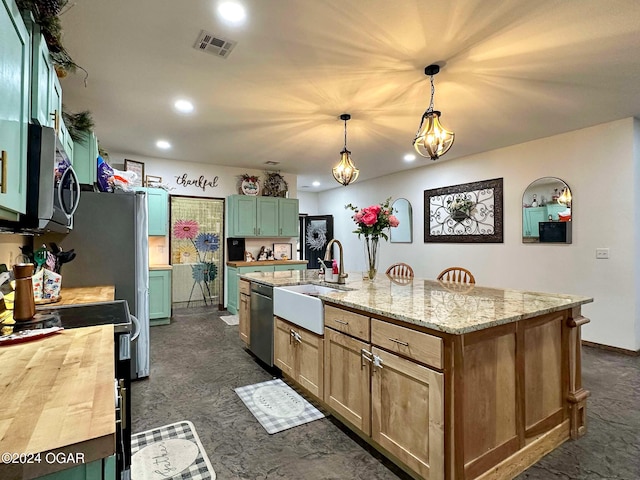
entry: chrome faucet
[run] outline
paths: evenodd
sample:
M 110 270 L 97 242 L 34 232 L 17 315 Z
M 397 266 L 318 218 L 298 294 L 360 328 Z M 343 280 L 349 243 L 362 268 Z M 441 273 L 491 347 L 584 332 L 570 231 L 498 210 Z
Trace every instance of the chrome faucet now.
M 335 242 L 339 248 L 339 268 L 337 284 L 345 284 L 345 280 L 348 276 L 348 274 L 344 272 L 343 253 L 343 248 L 340 242 L 336 239 L 331 239 L 328 244 L 326 248 L 324 261 L 328 261 L 331 260 L 332 247 Z

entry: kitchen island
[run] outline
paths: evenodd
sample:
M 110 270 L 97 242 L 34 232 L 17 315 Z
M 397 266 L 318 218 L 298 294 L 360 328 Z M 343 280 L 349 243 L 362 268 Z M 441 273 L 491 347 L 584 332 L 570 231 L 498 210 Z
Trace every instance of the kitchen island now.
M 324 303 L 324 336 L 318 336 L 276 316 L 274 362 L 287 376 L 321 401 L 338 419 L 417 478 L 440 479 L 511 479 L 569 438 L 577 439 L 586 433 L 586 400 L 589 394 L 581 384 L 580 326 L 589 321 L 581 315 L 581 306 L 593 300 L 587 297 L 462 285 L 416 278 L 406 283 L 381 275 L 374 281 L 363 281 L 360 273 L 348 276 L 345 286 L 320 282 L 315 271 L 265 272 L 240 275 L 242 279 L 275 287 L 311 283 L 339 289 L 319 296 Z

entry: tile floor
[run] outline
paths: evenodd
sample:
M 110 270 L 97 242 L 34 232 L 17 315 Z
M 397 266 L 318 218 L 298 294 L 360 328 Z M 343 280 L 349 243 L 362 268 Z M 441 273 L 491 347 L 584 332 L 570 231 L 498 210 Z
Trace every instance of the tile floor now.
M 226 325 L 218 316 L 227 312 L 198 307 L 176 310 L 171 324 L 151 328 L 151 376 L 147 379 L 134 382 L 132 389 L 133 432 L 137 432 L 182 420 L 190 420 L 194 424 L 219 480 L 242 479 L 293 479 L 297 480 L 360 479 L 374 480 L 410 478 L 330 417 L 269 436 L 244 406 L 233 390 L 237 387 L 272 379 L 276 372 L 268 372 L 244 349 L 238 335 L 238 327 Z M 640 357 L 632 357 L 586 347 L 583 351 L 583 383 L 592 393 L 588 405 L 588 434 L 577 442 L 568 441 L 517 478 L 537 480 L 596 480 L 609 479 L 640 480 Z

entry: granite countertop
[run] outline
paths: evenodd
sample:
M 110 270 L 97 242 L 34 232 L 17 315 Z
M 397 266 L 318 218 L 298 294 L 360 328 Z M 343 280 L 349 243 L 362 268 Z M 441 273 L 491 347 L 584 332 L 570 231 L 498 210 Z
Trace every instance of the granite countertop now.
M 592 302 L 592 298 L 575 295 L 535 292 L 493 288 L 476 285 L 463 285 L 426 279 L 415 278 L 407 284 L 397 283 L 384 274 L 379 274 L 374 281 L 363 280 L 361 272 L 350 273 L 344 285 L 320 281 L 316 270 L 247 273 L 239 277 L 275 287 L 311 283 L 341 290 L 319 296 L 323 301 L 345 306 L 451 334 L 463 334 L 574 307 Z

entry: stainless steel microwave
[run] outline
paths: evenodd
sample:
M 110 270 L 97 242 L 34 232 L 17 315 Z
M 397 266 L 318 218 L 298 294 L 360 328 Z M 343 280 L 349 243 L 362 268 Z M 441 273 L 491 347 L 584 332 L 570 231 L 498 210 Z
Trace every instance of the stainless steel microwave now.
M 64 233 L 73 228 L 73 215 L 78 206 L 80 198 L 80 184 L 76 173 L 73 169 L 71 162 L 53 128 L 29 124 L 27 172 L 27 193 L 26 214 L 21 216 L 20 222 L 20 229 L 24 231 L 44 232 L 49 231 Z

